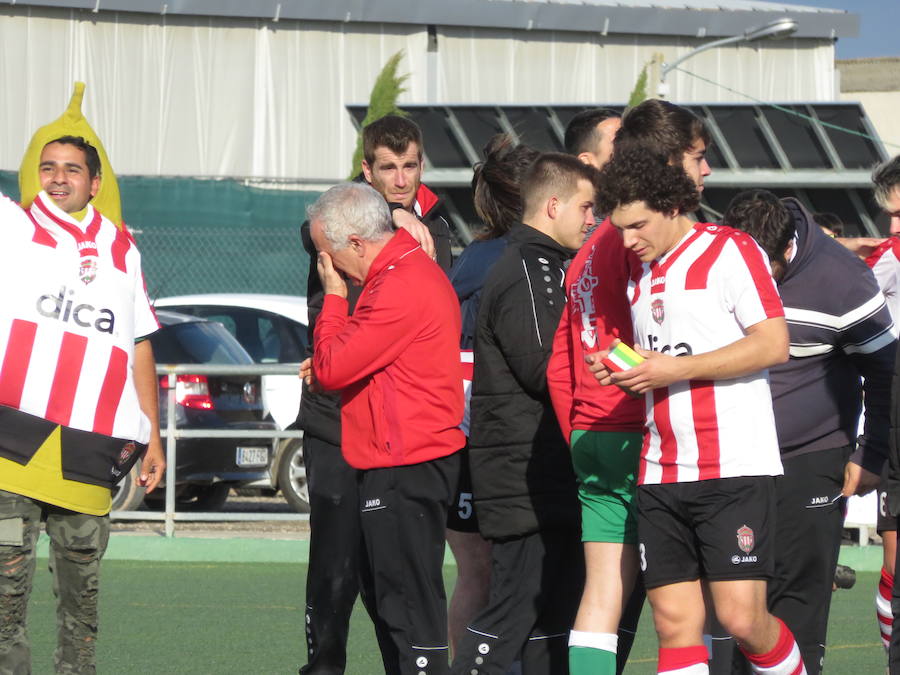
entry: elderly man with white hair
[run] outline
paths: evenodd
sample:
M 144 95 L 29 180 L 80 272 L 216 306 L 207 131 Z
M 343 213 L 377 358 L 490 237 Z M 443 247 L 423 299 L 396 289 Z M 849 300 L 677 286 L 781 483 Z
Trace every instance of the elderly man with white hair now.
M 447 615 L 442 573 L 446 516 L 457 482 L 460 461 L 457 452 L 466 442 L 459 428 L 463 413 L 462 376 L 458 350 L 460 319 L 457 298 L 444 272 L 405 230 L 393 231 L 390 210 L 378 192 L 363 183 L 345 183 L 328 190 L 308 210 L 312 238 L 318 252 L 318 269 L 326 295 L 314 332 L 314 358 L 304 363 L 300 373 L 310 387 L 341 391 L 342 452 L 348 464 L 361 471 L 358 496 L 364 543 L 375 591 L 376 628 L 386 673 L 445 673 L 447 669 Z M 363 289 L 353 316 L 348 315 L 346 278 Z

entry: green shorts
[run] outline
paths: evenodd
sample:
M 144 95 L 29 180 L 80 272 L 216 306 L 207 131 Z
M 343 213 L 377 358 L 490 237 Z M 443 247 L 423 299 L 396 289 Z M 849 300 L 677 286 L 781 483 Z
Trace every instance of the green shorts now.
M 636 476 L 643 437 L 641 433 L 627 432 L 600 432 L 573 430 L 570 440 L 573 466 L 578 482 L 579 497 L 582 507 L 582 541 L 637 544 L 637 527 L 635 507 L 633 502 L 636 488 Z

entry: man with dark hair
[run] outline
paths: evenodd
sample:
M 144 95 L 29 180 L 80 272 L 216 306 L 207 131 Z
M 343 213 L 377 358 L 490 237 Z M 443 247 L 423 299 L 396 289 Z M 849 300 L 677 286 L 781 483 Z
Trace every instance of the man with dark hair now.
M 304 431 L 304 454 L 310 498 L 310 550 L 306 586 L 306 636 L 308 663 L 300 671 L 306 675 L 343 673 L 346 665 L 346 647 L 350 618 L 356 599 L 360 594 L 371 616 L 375 619 L 370 578 L 360 577 L 361 546 L 360 513 L 355 497 L 358 472 L 346 463 L 341 454 L 341 425 L 339 397 L 329 392 L 311 392 L 304 387 L 298 423 Z M 421 132 L 413 121 L 397 116 L 385 116 L 363 129 L 363 171 L 356 180 L 373 186 L 388 204 L 394 227 L 407 230 L 438 263 L 445 272 L 449 270 L 451 259 L 449 226 L 437 211 L 438 197 L 421 182 L 423 149 Z M 310 257 L 307 285 L 310 358 L 313 354 L 315 325 L 324 300 L 324 291 L 315 263 L 317 254 L 307 221 L 300 227 L 303 244 Z M 362 287 L 351 285 L 348 290 L 349 313 L 353 314 Z M 375 621 L 377 638 L 382 645 L 390 643 L 390 635 L 380 633 L 379 623 Z
M 685 108 L 660 99 L 648 99 L 627 112 L 622 122 L 622 132 L 617 134 L 615 143 L 616 151 L 629 151 L 634 148 L 639 148 L 653 155 L 665 157 L 670 163 L 676 164 L 683 161 L 683 156 L 688 154 L 692 155 L 699 171 L 700 163 L 705 163 L 705 151 L 710 142 L 710 136 L 702 120 Z M 703 180 L 697 180 L 693 170 L 684 167 L 700 188 Z
M 582 242 L 584 231 L 593 224 L 594 170 L 568 155 L 549 154 L 541 155 L 522 177 L 523 222 L 510 229 L 508 244 L 483 287 L 476 328 L 469 445 L 471 475 L 480 531 L 492 544 L 492 571 L 489 604 L 471 623 L 454 657 L 452 673 L 505 674 L 520 652 L 524 673 L 565 673 L 567 658 L 566 638 L 576 610 L 584 576 L 579 540 L 579 509 L 567 443 L 562 437 L 548 397 L 546 371 L 554 332 L 566 300 L 562 288 L 565 263 Z
M 857 257 L 822 231 L 809 212 L 794 198 L 780 199 L 763 189 L 738 193 L 725 213 L 723 224 L 751 234 L 768 256 L 784 307 L 790 338 L 790 360 L 770 367 L 771 392 L 784 473 L 776 482 L 775 574 L 767 589 L 769 610 L 784 621 L 795 635 L 809 673 L 818 674 L 823 667 L 832 586 L 840 547 L 844 513 L 844 498 L 876 489 L 888 451 L 890 380 L 896 347 L 890 313 L 873 275 Z M 864 396 L 866 407 L 864 434 L 857 440 L 857 426 Z
M 639 469 L 637 495 L 639 558 L 659 640 L 659 673 L 707 673 L 708 651 L 701 638 L 706 620 L 704 597 L 707 590 L 719 622 L 737 639 L 758 673 L 793 675 L 805 672 L 790 630 L 765 610 L 765 587 L 773 571 L 774 478 L 781 470 L 766 368 L 787 359 L 788 341 L 783 311 L 762 252 L 747 235 L 725 227 L 694 222 L 690 215 L 700 203 L 698 185 L 678 166 L 635 146 L 625 150 L 617 146 L 613 159 L 601 173 L 597 199 L 642 265 L 634 270 L 628 290 L 638 358 L 615 369 L 602 360 L 591 367 L 602 384 L 615 384 L 634 394 L 645 394 L 646 428 Z
M 586 585 L 570 639 L 570 673 L 602 675 L 623 670 L 634 638 L 645 595 L 637 564 L 637 532 L 633 501 L 639 452 L 644 424 L 643 401 L 629 396 L 616 386 L 601 386 L 589 370 L 590 355 L 609 346 L 616 338 L 632 343 L 632 325 L 626 290 L 631 271 L 641 262 L 622 246 L 621 237 L 608 221 L 601 223 L 572 261 L 565 278 L 568 300 L 554 339 L 553 353 L 548 369 L 548 383 L 557 417 L 571 450 L 582 507 L 582 536 L 586 566 Z M 660 148 L 642 144 L 640 134 L 662 135 L 653 125 L 628 123 L 630 119 L 646 119 L 644 108 L 658 105 L 650 100 L 629 112 L 617 136 L 614 153 L 620 152 L 619 137 L 626 136 L 626 144 L 682 167 L 702 191 L 702 178 L 710 173 L 704 159 L 706 134 L 701 121 L 690 122 L 691 113 L 673 106 L 667 114 L 651 118 L 668 129 L 670 117 L 687 121 L 668 134 L 668 145 Z
M 819 212 L 812 215 L 816 223 L 829 236 L 833 238 L 842 238 L 844 235 L 844 226 L 839 216 L 830 212 Z
M 82 151 L 84 158 L 84 163 L 91 180 L 101 180 L 101 162 L 98 151 L 88 142 L 83 137 L 66 135 L 55 139 L 53 143 L 72 146 Z M 99 182 L 98 185 L 95 190 L 99 189 Z
M 94 673 L 98 622 L 99 565 L 108 544 L 111 489 L 143 457 L 138 483 L 151 492 L 161 480 L 165 466 L 158 425 L 158 387 L 152 348 L 146 337 L 159 328 L 144 289 L 140 255 L 130 235 L 95 209 L 91 202 L 101 187 L 101 165 L 97 150 L 83 138 L 64 134 L 40 146 L 40 156 L 31 151 L 47 132 L 47 126 L 36 134 L 20 172 L 20 186 L 34 186 L 38 194 L 22 189 L 23 204 L 28 204 L 28 215 L 4 197 L 0 202 L 7 260 L 0 275 L 5 292 L 0 311 L 0 360 L 5 364 L 0 371 L 0 606 L 0 673 L 32 672 L 25 616 L 35 568 L 36 544 L 43 520 L 50 540 L 50 564 L 57 601 L 57 647 L 54 658 L 57 673 Z
M 567 153 L 576 157 L 583 162 L 599 170 L 609 161 L 613 151 L 613 143 L 616 133 L 621 125 L 621 116 L 617 112 L 602 108 L 593 108 L 582 111 L 575 115 L 566 127 L 564 139 L 564 145 Z
M 363 145 L 362 178 L 384 196 L 391 209 L 395 227 L 406 229 L 422 244 L 425 249 L 446 271 L 451 265 L 449 224 L 436 211 L 437 197 L 420 181 L 424 167 L 422 134 L 417 124 L 411 120 L 397 115 L 388 115 L 371 123 L 363 129 Z
M 723 219 L 723 224 L 746 232 L 751 235 L 768 256 L 774 280 L 779 281 L 784 277 L 788 264 L 788 257 L 792 258 L 796 252 L 794 248 L 796 232 L 796 227 L 790 211 L 774 194 L 766 190 L 750 190 L 740 193 L 731 201 Z

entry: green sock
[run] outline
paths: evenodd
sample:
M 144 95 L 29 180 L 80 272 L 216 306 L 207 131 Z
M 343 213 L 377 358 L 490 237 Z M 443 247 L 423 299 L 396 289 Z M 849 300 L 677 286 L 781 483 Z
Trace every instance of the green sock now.
M 589 647 L 569 646 L 569 669 L 570 675 L 616 675 L 616 653 L 609 651 Z

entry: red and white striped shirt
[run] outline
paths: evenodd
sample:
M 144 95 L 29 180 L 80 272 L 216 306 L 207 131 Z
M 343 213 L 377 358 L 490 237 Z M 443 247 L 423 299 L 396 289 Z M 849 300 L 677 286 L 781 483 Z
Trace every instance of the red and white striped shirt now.
M 0 309 L 0 404 L 73 428 L 144 443 L 150 439 L 150 422 L 140 409 L 132 375 L 135 339 L 151 334 L 159 327 L 145 292 L 139 253 L 131 236 L 89 206 L 81 223 L 63 211 L 42 191 L 27 212 L 0 194 L 0 221 L 4 226 L 4 262 L 0 267 L 0 283 L 5 290 Z
M 900 238 L 893 236 L 882 243 L 865 261 L 872 271 L 882 292 L 894 323 L 893 334 L 896 336 L 900 330 Z
M 677 356 L 707 353 L 745 338 L 747 328 L 767 319 L 785 315 L 763 252 L 750 236 L 727 227 L 697 223 L 678 245 L 661 258 L 637 269 L 629 287 L 635 338 L 643 348 Z M 767 370 L 742 377 L 715 381 L 682 381 L 646 394 L 647 424 L 639 472 L 639 484 L 672 483 L 741 476 L 782 474 Z

